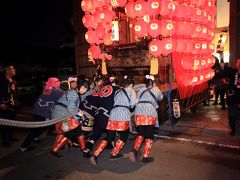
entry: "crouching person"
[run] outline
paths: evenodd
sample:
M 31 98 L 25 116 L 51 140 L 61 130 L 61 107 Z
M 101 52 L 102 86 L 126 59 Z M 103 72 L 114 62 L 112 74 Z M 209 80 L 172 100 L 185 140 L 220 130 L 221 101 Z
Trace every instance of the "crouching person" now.
M 130 76 L 125 75 L 123 80 L 124 84 L 124 88 L 117 90 L 114 96 L 114 106 L 110 113 L 110 116 L 107 125 L 106 130 L 107 128 L 107 134 L 105 138 L 99 143 L 94 151 L 90 161 L 91 164 L 96 165 L 97 163 L 97 159 L 102 151 L 107 147 L 107 145 L 114 141 L 117 134 L 119 135 L 119 138 L 115 144 L 115 145 L 111 153 L 110 159 L 113 160 L 119 159 L 119 158 L 123 157 L 123 155 L 119 153 L 123 147 L 126 143 L 128 138 L 131 115 L 130 108 L 134 108 L 136 101 L 136 94 L 134 90 L 132 88 L 134 83 L 134 79 Z
M 52 116 L 53 119 L 62 117 L 70 113 L 71 115 L 69 118 L 62 122 L 56 124 L 57 137 L 51 151 L 51 155 L 55 156 L 56 157 L 62 157 L 58 153 L 61 148 L 68 142 L 70 141 L 72 142 L 79 143 L 81 150 L 85 147 L 84 141 L 84 137 L 81 128 L 81 122 L 83 118 L 83 114 L 81 110 L 78 109 L 80 103 L 86 96 L 88 88 L 88 84 L 87 81 L 83 80 L 79 80 L 77 83 L 78 87 L 75 89 L 71 89 L 58 100 L 53 109 Z

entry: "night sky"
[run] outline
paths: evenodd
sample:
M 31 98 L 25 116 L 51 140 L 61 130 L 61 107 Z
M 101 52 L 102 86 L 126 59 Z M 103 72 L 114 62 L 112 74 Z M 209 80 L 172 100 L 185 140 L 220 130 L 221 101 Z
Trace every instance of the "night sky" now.
M 1 45 L 7 45 L 21 47 L 47 47 L 52 48 L 56 47 L 64 35 L 71 31 L 71 24 L 70 20 L 72 7 L 72 0 L 14 0 L 12 1 L 6 1 L 3 5 L 1 2 L 1 26 L 0 30 L 1 34 Z

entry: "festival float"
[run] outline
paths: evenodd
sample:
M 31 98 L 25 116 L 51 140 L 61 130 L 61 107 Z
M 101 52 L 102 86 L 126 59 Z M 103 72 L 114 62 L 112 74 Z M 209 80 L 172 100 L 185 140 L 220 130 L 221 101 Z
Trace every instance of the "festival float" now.
M 80 18 L 86 30 L 85 39 L 78 38 L 74 44 L 82 43 L 79 41 L 85 41 L 88 43 L 87 48 L 89 64 L 93 64 L 101 66 L 101 71 L 103 75 L 112 74 L 110 75 L 121 76 L 125 74 L 131 74 L 135 76 L 136 82 L 140 82 L 143 76 L 147 74 L 155 75 L 157 84 L 164 94 L 166 98 L 161 103 L 159 111 L 159 120 L 169 119 L 171 123 L 174 118 L 179 118 L 181 114 L 189 109 L 194 112 L 197 108 L 199 104 L 209 98 L 209 92 L 208 81 L 214 76 L 214 72 L 211 67 L 215 64 L 215 60 L 212 54 L 214 51 L 214 46 L 212 43 L 214 36 L 216 9 L 216 0 L 81 0 L 81 7 L 76 7 L 82 9 L 84 16 L 76 19 L 74 25 Z M 78 58 L 80 57 L 79 52 L 76 52 Z M 80 50 L 76 48 L 76 51 Z

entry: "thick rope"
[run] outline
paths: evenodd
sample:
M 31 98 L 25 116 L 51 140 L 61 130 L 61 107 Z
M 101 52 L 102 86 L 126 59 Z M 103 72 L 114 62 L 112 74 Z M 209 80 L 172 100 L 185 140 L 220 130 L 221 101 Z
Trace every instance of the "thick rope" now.
M 0 125 L 5 126 L 9 126 L 25 128 L 38 128 L 50 126 L 63 121 L 67 120 L 71 115 L 72 114 L 67 114 L 67 115 L 62 117 L 46 121 L 34 122 L 23 121 L 19 121 L 7 119 L 0 118 Z

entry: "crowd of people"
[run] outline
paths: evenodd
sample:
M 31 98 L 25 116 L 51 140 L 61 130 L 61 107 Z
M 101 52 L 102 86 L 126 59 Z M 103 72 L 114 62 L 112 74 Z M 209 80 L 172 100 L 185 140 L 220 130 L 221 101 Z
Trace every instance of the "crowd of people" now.
M 45 85 L 42 93 L 38 98 L 33 107 L 33 121 L 46 121 L 67 116 L 65 120 L 55 125 L 56 139 L 51 149 L 50 154 L 55 157 L 61 157 L 60 150 L 66 145 L 77 147 L 82 153 L 84 158 L 89 158 L 91 164 L 97 165 L 98 158 L 105 148 L 112 148 L 110 158 L 112 160 L 127 157 L 134 162 L 139 156 L 139 150 L 142 144 L 144 144 L 141 162 L 146 163 L 152 162 L 154 159 L 150 154 L 153 142 L 154 128 L 158 122 L 158 116 L 157 111 L 159 104 L 163 97 L 162 93 L 155 83 L 154 76 L 150 75 L 143 76 L 143 85 L 136 93 L 133 89 L 134 83 L 134 76 L 125 75 L 121 83 L 114 77 L 105 78 L 100 74 L 96 74 L 91 82 L 83 76 L 75 77 L 70 77 L 68 80 L 60 82 L 59 78 L 53 77 L 49 78 Z M 231 130 L 230 135 L 235 135 L 236 131 L 236 123 L 239 118 L 240 94 L 240 57 L 236 62 L 236 69 L 226 67 L 222 68 L 214 81 L 216 88 L 216 96 L 214 104 L 216 106 L 218 97 L 220 94 L 222 107 L 225 108 L 225 102 L 223 92 L 217 85 L 220 78 L 222 89 L 226 92 L 229 122 L 229 126 Z M 1 73 L 0 80 L 0 118 L 11 119 L 15 119 L 15 114 L 18 102 L 16 96 L 16 91 L 14 77 L 16 73 L 14 66 L 10 65 L 0 69 Z M 22 143 L 20 148 L 22 152 L 30 150 L 32 141 L 39 141 L 39 137 L 46 128 L 35 128 L 29 132 Z M 132 149 L 127 155 L 121 154 L 122 149 L 127 142 L 131 126 L 132 118 L 137 132 Z M 8 147 L 12 142 L 17 140 L 12 135 L 12 128 L 7 126 L 1 126 L 2 138 L 2 145 Z M 217 78 L 222 75 L 226 76 Z

